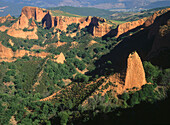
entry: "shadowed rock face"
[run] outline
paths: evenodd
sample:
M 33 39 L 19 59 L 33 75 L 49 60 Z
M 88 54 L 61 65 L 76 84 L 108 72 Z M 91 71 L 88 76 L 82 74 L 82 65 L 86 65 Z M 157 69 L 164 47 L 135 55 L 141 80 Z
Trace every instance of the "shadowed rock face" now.
M 90 25 L 89 23 L 88 29 L 90 33 L 94 36 L 99 37 L 101 37 L 107 34 L 110 30 L 110 28 L 112 25 L 106 23 L 106 20 L 102 18 L 97 17 L 93 17 L 92 19 L 91 17 Z
M 165 14 L 160 16 L 160 17 L 155 19 L 155 23 L 150 27 L 150 30 L 148 34 L 148 38 L 151 39 L 153 38 L 153 43 L 152 48 L 148 56 L 152 55 L 152 53 L 156 53 L 160 51 L 163 48 L 170 48 L 170 36 L 169 38 L 170 32 L 170 11 L 166 13 Z
M 127 32 L 136 28 L 141 29 L 139 28 L 144 28 L 148 27 L 154 23 L 156 19 L 156 18 L 169 11 L 170 11 L 170 8 L 166 8 L 166 9 L 161 10 L 154 13 L 152 16 L 135 21 L 129 22 L 128 22 L 118 25 L 117 28 L 112 30 L 106 34 L 106 38 L 107 36 L 112 37 L 114 37 L 112 36 L 118 37 L 124 34 L 124 33 L 128 33 Z
M 154 23 L 155 19 L 159 16 L 169 11 L 170 11 L 170 8 L 167 8 L 156 12 L 151 16 L 148 18 L 144 24 L 145 27 L 147 27 Z
M 170 27 L 170 21 L 169 23 L 170 15 L 170 11 L 167 12 L 159 16 L 155 19 L 154 23 L 140 31 L 124 39 L 119 43 L 107 54 L 103 56 L 98 60 L 95 63 L 96 67 L 97 67 L 95 71 L 90 74 L 99 74 L 101 75 L 106 67 L 105 62 L 109 59 L 112 63 L 112 68 L 113 68 L 115 72 L 120 72 L 118 73 L 127 72 L 123 70 L 125 70 L 127 65 L 126 60 L 128 58 L 129 54 L 135 51 L 137 51 L 143 62 L 144 60 L 151 61 L 152 64 L 157 65 L 163 68 L 170 68 L 169 58 L 170 52 L 170 39 L 169 34 L 170 36 L 170 32 L 168 29 L 168 24 Z M 165 49 L 167 50 L 165 54 Z M 162 52 L 162 54 L 159 53 Z
M 49 29 L 52 27 L 52 22 L 53 24 L 52 19 L 52 17 L 49 13 L 49 11 L 42 20 L 42 24 L 44 28 L 45 27 Z
M 129 55 L 127 62 L 126 78 L 125 79 L 125 89 L 130 88 L 136 87 L 139 88 L 143 85 L 147 83 L 146 82 L 145 74 L 142 62 L 138 54 L 136 53 L 138 52 L 134 52 L 134 53 Z

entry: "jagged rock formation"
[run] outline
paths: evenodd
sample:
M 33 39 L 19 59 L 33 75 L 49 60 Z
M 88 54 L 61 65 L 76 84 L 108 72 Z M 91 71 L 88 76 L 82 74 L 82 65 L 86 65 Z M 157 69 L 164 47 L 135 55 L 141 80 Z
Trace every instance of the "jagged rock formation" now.
M 121 76 L 124 74 L 116 73 L 107 77 L 103 76 L 98 79 L 94 82 L 94 81 L 86 85 L 86 87 L 90 85 L 95 84 L 99 81 L 103 79 L 105 79 L 99 87 L 82 103 L 82 106 L 84 106 L 88 104 L 88 98 L 93 98 L 94 96 L 99 94 L 99 93 L 103 96 L 108 92 L 112 91 L 112 94 L 113 92 L 115 96 L 123 94 L 125 92 L 139 90 L 143 85 L 147 84 L 146 78 L 145 77 L 145 73 L 142 62 L 137 52 L 133 52 L 135 53 L 130 54 L 127 60 L 127 65 L 126 72 L 125 76 Z M 105 87 L 107 84 L 108 86 L 106 89 Z M 121 79 L 124 78 L 126 79 Z M 111 83 L 113 84 L 108 84 Z M 105 89 L 103 89 L 104 87 Z
M 0 41 L 0 58 L 12 58 L 13 56 L 13 52 L 11 48 L 8 48 L 2 45 Z
M 156 18 L 165 13 L 169 11 L 170 9 L 170 8 L 168 8 L 158 11 L 156 11 L 152 16 L 141 19 L 136 21 L 128 22 L 118 25 L 116 29 L 111 30 L 111 31 L 106 35 L 111 37 L 113 36 L 118 37 L 125 33 L 127 33 L 129 31 L 139 27 L 139 29 L 142 29 L 148 27 L 154 23 Z
M 5 23 L 7 21 L 12 21 L 16 20 L 12 18 L 10 14 L 8 14 L 8 15 L 4 17 L 0 17 L 0 23 Z M 9 29 L 11 27 L 8 27 L 4 25 L 3 25 L 1 26 L 0 27 L 0 31 L 4 32 L 5 31 Z
M 111 29 L 110 28 L 112 25 L 106 23 L 105 24 L 106 20 L 101 18 L 96 17 L 92 17 L 94 18 L 91 18 L 91 21 L 88 27 L 88 28 L 92 35 L 97 37 L 101 37 L 107 34 Z
M 151 61 L 153 65 L 163 66 L 162 61 L 163 63 L 164 61 L 164 66 L 166 61 L 167 62 L 165 67 L 168 68 L 169 66 L 168 56 L 169 54 L 168 53 L 164 54 L 157 56 L 161 50 L 164 50 L 170 48 L 170 44 L 169 43 L 170 39 L 169 35 L 170 31 L 164 29 L 168 29 L 168 21 L 170 18 L 170 11 L 167 12 L 161 15 L 156 18 L 153 24 L 152 24 L 148 27 L 144 27 L 144 29 L 139 31 L 136 33 L 130 36 L 129 36 L 125 39 L 124 39 L 115 46 L 113 50 L 111 50 L 109 54 L 103 56 L 103 57 L 96 61 L 96 65 L 100 65 L 100 68 L 97 68 L 95 72 L 101 72 L 102 75 L 102 70 L 104 70 L 105 64 L 104 66 L 104 61 L 106 60 L 110 60 L 112 63 L 113 68 L 116 72 L 120 72 L 125 69 L 126 65 L 127 66 L 125 62 L 129 55 L 128 54 L 132 52 L 137 51 L 143 61 L 144 60 Z M 162 34 L 159 32 L 160 30 L 165 33 L 163 37 L 159 34 Z M 152 61 L 151 57 L 155 57 L 156 56 L 158 57 L 156 58 Z
M 22 29 L 27 28 L 31 29 L 33 27 L 29 27 L 28 23 L 31 18 L 34 20 L 36 20 L 38 22 L 42 22 L 42 24 L 43 26 L 48 28 L 55 27 L 61 30 L 66 31 L 68 25 L 72 24 L 73 23 L 79 23 L 79 29 L 81 29 L 87 27 L 89 31 L 93 36 L 100 37 L 107 35 L 108 36 L 114 36 L 118 37 L 123 34 L 133 29 L 141 26 L 146 27 L 150 26 L 154 21 L 157 17 L 166 12 L 170 10 L 170 8 L 155 12 L 152 16 L 148 18 L 144 18 L 137 21 L 129 22 L 118 25 L 119 26 L 115 29 L 111 30 L 110 27 L 112 26 L 111 24 L 107 24 L 105 19 L 97 17 L 92 17 L 90 16 L 86 18 L 84 17 L 74 17 L 56 16 L 52 16 L 51 12 L 47 10 L 36 7 L 23 7 L 21 15 L 19 19 L 12 27 L 14 29 Z M 20 33 L 22 34 L 18 36 L 20 36 L 24 35 L 25 36 L 20 38 L 27 38 L 27 35 L 24 34 L 20 32 L 17 32 L 17 34 Z M 2 28 L 0 28 L 2 32 L 9 28 L 4 27 Z M 37 35 L 36 37 L 29 37 L 32 39 L 37 39 Z M 31 25 L 32 23 L 35 27 L 35 24 L 32 21 Z M 15 35 L 13 35 L 11 36 L 17 37 L 19 37 Z M 5 17 L 3 20 L 6 19 Z M 8 34 L 11 35 L 12 33 Z M 13 32 L 14 34 L 16 33 L 14 32 Z M 35 35 L 36 34 L 32 35 L 35 36 Z M 0 19 L 1 21 L 1 17 Z
M 34 21 L 31 22 L 31 24 L 29 24 L 29 20 L 26 15 L 22 12 L 17 22 L 12 25 L 12 27 L 8 28 L 4 27 L 6 31 L 6 29 L 8 29 L 7 34 L 11 36 L 19 38 L 22 38 L 27 39 L 25 38 L 32 39 L 38 39 L 38 35 L 36 34 L 37 30 L 37 29 L 36 25 Z M 33 31 L 23 31 L 24 28 L 33 29 Z
M 14 20 L 10 18 L 12 18 L 10 14 L 8 14 L 8 15 L 4 17 L 0 17 L 0 23 L 3 23 L 7 20 Z
M 147 19 L 148 18 L 145 18 L 135 21 L 123 23 L 118 25 L 116 29 L 112 29 L 109 33 L 108 31 L 108 34 L 105 35 L 108 37 L 114 37 L 112 36 L 118 37 L 131 30 L 141 26 L 144 24 Z
M 117 27 L 117 31 L 118 29 L 116 37 L 118 37 L 124 33 L 128 32 L 128 31 L 137 27 L 143 25 L 146 19 L 145 17 L 144 19 L 142 19 L 135 21 L 125 23 L 121 24 Z
M 125 84 L 124 89 L 128 89 L 126 88 L 130 89 L 134 87 L 138 88 L 142 88 L 140 87 L 148 82 L 146 82 L 145 73 L 142 62 L 138 54 L 136 53 L 138 52 L 133 52 L 135 53 L 130 54 L 127 61 L 127 68 L 126 73 Z
M 55 27 L 63 31 L 66 31 L 68 25 L 72 24 L 73 23 L 79 24 L 79 29 L 81 29 L 87 27 L 88 27 L 89 33 L 90 31 L 92 35 L 97 37 L 101 37 L 108 33 L 110 30 L 111 24 L 106 23 L 106 20 L 102 18 L 98 17 L 92 17 L 90 16 L 86 18 L 87 17 L 75 17 L 57 16 L 53 16 L 49 10 L 47 10 L 35 7 L 23 7 L 21 14 L 21 15 L 16 23 L 13 24 L 11 28 L 8 28 L 4 27 L 0 28 L 1 31 L 5 31 L 6 29 L 10 29 L 8 33 L 8 35 L 15 37 L 21 38 L 38 39 L 38 37 L 36 34 L 36 30 L 35 30 L 32 32 L 23 32 L 20 30 L 26 28 L 30 29 L 36 27 L 36 25 L 34 21 L 31 22 L 31 24 L 29 24 L 29 19 L 32 19 L 37 21 L 38 22 L 42 22 L 42 24 L 43 26 L 48 28 L 49 29 L 53 27 Z
M 13 24 L 11 28 L 16 29 L 21 29 L 28 28 L 29 24 L 29 20 L 25 15 L 24 13 L 21 13 L 21 15 L 16 23 Z
M 46 10 L 41 8 L 35 7 L 25 6 L 27 7 L 23 7 L 22 11 L 23 15 L 24 13 L 28 19 L 32 19 L 31 18 L 37 21 L 37 22 L 41 22 L 44 17 L 47 13 L 47 11 Z
M 170 8 L 167 8 L 159 11 L 157 11 L 145 21 L 144 26 L 147 27 L 154 23 L 155 19 L 161 15 L 169 11 L 170 11 Z
M 46 11 L 42 9 L 35 7 L 25 7 L 22 9 L 22 13 L 29 19 L 34 19 L 39 22 L 43 22 L 42 23 L 43 26 L 48 28 L 49 30 L 51 27 L 55 27 L 61 30 L 66 31 L 68 25 L 72 24 L 73 23 L 79 23 L 79 29 L 85 28 L 86 26 L 90 27 L 90 32 L 95 36 L 100 37 L 108 33 L 110 30 L 111 25 L 106 23 L 106 20 L 102 18 L 97 17 L 93 17 L 93 18 L 90 16 L 86 18 L 84 17 L 75 17 L 57 16 L 52 16 L 51 12 L 50 11 Z

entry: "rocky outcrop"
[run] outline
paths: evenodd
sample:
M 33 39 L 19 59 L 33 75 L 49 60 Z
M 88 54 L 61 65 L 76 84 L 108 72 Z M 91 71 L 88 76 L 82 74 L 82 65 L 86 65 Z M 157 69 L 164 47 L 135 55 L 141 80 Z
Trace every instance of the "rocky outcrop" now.
M 13 24 L 11 28 L 16 29 L 21 29 L 28 28 L 29 24 L 29 19 L 24 15 L 26 14 L 22 13 L 21 14 L 17 22 Z
M 37 30 L 37 28 L 33 28 L 35 29 L 32 31 L 27 31 L 19 30 L 12 28 L 13 29 L 9 29 L 7 32 L 8 35 L 18 38 L 20 38 L 27 39 L 25 38 L 32 39 L 38 39 L 38 35 L 36 34 Z
M 129 31 L 141 26 L 144 24 L 147 18 L 144 18 L 136 21 L 128 22 L 121 24 L 118 25 L 116 29 L 112 29 L 108 34 L 105 35 L 108 37 L 113 37 L 113 36 L 117 37 L 117 38 L 125 33 L 127 33 Z
M 126 73 L 125 84 L 124 89 L 132 89 L 133 87 L 140 88 L 142 88 L 140 87 L 148 82 L 146 82 L 145 73 L 142 62 L 138 54 L 136 53 L 138 52 L 133 52 L 135 53 L 130 54 L 127 61 L 127 68 Z
M 56 58 L 52 61 L 59 63 L 64 64 L 65 58 L 64 54 L 61 52 L 60 54 L 55 56 L 54 58 Z
M 118 37 L 124 33 L 128 32 L 128 31 L 133 29 L 139 26 L 143 25 L 146 19 L 145 17 L 144 19 L 142 19 L 135 21 L 125 23 L 121 24 L 117 27 L 117 33 L 116 37 Z
M 125 77 L 125 81 L 123 78 L 125 76 L 121 76 L 124 74 L 116 73 L 107 77 L 103 76 L 98 79 L 94 82 L 94 81 L 90 83 L 87 84 L 86 87 L 90 85 L 95 84 L 99 81 L 103 79 L 104 79 L 101 85 L 82 103 L 82 106 L 84 106 L 88 104 L 88 98 L 93 98 L 94 96 L 99 94 L 99 93 L 103 96 L 108 92 L 112 91 L 112 95 L 114 92 L 114 96 L 120 95 L 124 93 L 124 92 L 133 91 L 141 89 L 141 87 L 147 83 L 145 76 L 145 73 L 142 62 L 137 52 L 133 52 L 135 53 L 130 54 L 127 60 L 127 65 Z M 106 89 L 105 86 L 108 85 L 108 86 Z M 113 84 L 110 84 L 111 83 Z
M 11 48 L 8 48 L 2 45 L 0 41 L 0 58 L 12 58 L 14 54 Z
M 27 39 L 25 38 L 32 39 L 38 39 L 38 35 L 36 34 L 37 30 L 37 28 L 35 22 L 32 20 L 31 24 L 29 24 L 29 20 L 26 15 L 22 12 L 17 22 L 12 25 L 12 27 L 8 28 L 3 28 L 5 29 L 9 29 L 7 32 L 8 35 L 18 38 L 20 38 Z M 22 30 L 26 28 L 31 29 L 33 29 L 33 31 L 24 31 Z
M 11 28 L 9 27 L 5 27 L 7 26 L 3 25 L 0 27 L 0 31 L 4 32 L 5 31 Z
M 158 17 L 155 20 L 153 24 L 149 26 L 149 30 L 147 36 L 147 40 L 151 41 L 152 42 L 151 46 L 152 45 L 150 50 L 146 57 L 146 60 L 149 60 L 152 64 L 157 65 L 163 68 L 169 68 L 170 66 L 169 60 L 170 44 L 170 26 L 170 11 L 168 11 L 168 12 Z
M 13 20 L 10 14 L 8 14 L 8 15 L 4 17 L 0 17 L 0 23 L 4 23 L 5 22 L 8 20 Z
M 23 15 L 24 13 L 28 19 L 32 19 L 31 18 L 37 21 L 37 22 L 41 22 L 44 17 L 47 13 L 46 9 L 38 8 L 39 7 L 35 7 L 25 6 L 27 7 L 23 7 L 22 11 Z
M 161 15 L 169 11 L 170 11 L 170 8 L 167 8 L 159 11 L 157 11 L 145 21 L 144 26 L 147 27 L 154 23 L 155 19 Z
M 59 29 L 65 31 L 66 31 L 68 25 L 69 25 L 73 23 L 79 24 L 78 23 L 82 25 L 79 27 L 84 28 L 86 26 L 87 22 L 84 20 L 87 18 L 82 17 L 84 18 L 74 17 L 68 17 L 62 16 L 58 16 L 53 18 L 55 20 L 53 22 L 55 23 L 51 25 L 54 26 Z M 81 21 L 85 21 L 84 25 L 81 24 Z
M 102 18 L 94 17 L 90 19 L 92 20 L 91 21 L 88 27 L 89 32 L 94 36 L 99 37 L 101 37 L 107 34 L 111 29 L 110 28 L 112 25 L 106 23 L 106 20 Z
M 92 17 L 90 16 L 86 18 L 87 17 L 72 17 L 60 16 L 56 16 L 56 17 L 51 14 L 51 11 L 35 7 L 30 7 L 26 6 L 28 7 L 23 7 L 20 18 L 19 18 L 17 22 L 13 24 L 9 32 L 8 31 L 8 35 L 15 37 L 21 38 L 25 38 L 29 37 L 31 39 L 37 39 L 37 35 L 33 33 L 36 33 L 34 32 L 26 32 L 28 33 L 23 32 L 20 30 L 18 29 L 25 29 L 23 28 L 33 29 L 36 25 L 34 21 L 35 20 L 38 22 L 42 22 L 42 24 L 43 26 L 48 28 L 49 29 L 53 27 L 54 27 L 63 31 L 67 31 L 66 30 L 68 26 L 69 25 L 73 23 L 79 24 L 79 29 L 81 29 L 87 27 L 93 36 L 99 37 L 103 36 L 109 32 L 110 30 L 111 25 L 106 23 L 106 20 L 102 18 L 98 17 Z M 29 24 L 29 21 L 31 18 L 32 20 L 31 24 Z M 4 31 L 2 27 L 1 29 Z
M 0 43 L 0 62 L 3 61 L 12 62 L 10 61 L 15 61 L 15 59 L 12 60 L 12 58 L 20 58 L 26 55 L 31 56 L 33 56 L 43 58 L 48 57 L 46 56 L 51 55 L 51 53 L 42 52 L 38 53 L 37 53 L 33 51 L 22 50 L 18 50 L 15 52 L 13 52 L 11 48 L 8 48 L 2 45 L 1 41 Z M 61 54 L 55 56 L 53 60 L 55 62 L 63 64 L 65 60 L 65 57 L 63 53 L 59 53 Z
M 106 23 L 106 20 L 102 18 L 98 17 L 92 17 L 90 16 L 86 18 L 84 17 L 73 17 L 59 16 L 55 16 L 57 17 L 51 15 L 50 11 L 45 11 L 44 13 L 43 9 L 38 8 L 34 7 L 25 7 L 22 9 L 22 13 L 25 14 L 28 19 L 34 19 L 39 22 L 43 22 L 42 23 L 43 26 L 48 28 L 49 29 L 53 27 L 55 27 L 63 31 L 66 31 L 68 25 L 72 24 L 73 23 L 79 24 L 79 29 L 80 29 L 84 28 L 88 26 L 92 35 L 99 37 L 100 37 L 108 33 L 110 30 L 111 25 Z
M 17 58 L 22 57 L 26 55 L 30 56 L 34 56 L 44 58 L 48 55 L 50 55 L 50 53 L 43 52 L 39 53 L 32 52 L 25 50 L 18 50 L 15 52 L 13 52 L 11 48 L 8 48 L 2 45 L 1 41 L 0 43 L 0 56 L 1 60 L 3 58 L 9 59 L 15 57 Z
M 114 37 L 112 36 L 118 37 L 125 33 L 126 33 L 131 30 L 135 30 L 134 29 L 139 27 L 139 29 L 142 29 L 148 27 L 154 23 L 157 18 L 158 17 L 167 12 L 170 10 L 170 8 L 166 8 L 166 9 L 161 10 L 154 13 L 152 16 L 141 19 L 136 21 L 128 22 L 118 25 L 116 29 L 111 30 L 107 35 L 107 36 Z

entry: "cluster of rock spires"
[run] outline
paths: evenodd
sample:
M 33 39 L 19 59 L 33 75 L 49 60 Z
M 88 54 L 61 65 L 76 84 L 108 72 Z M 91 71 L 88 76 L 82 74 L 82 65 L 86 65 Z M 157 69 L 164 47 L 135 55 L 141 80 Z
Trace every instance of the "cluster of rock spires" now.
M 94 36 L 98 37 L 102 37 L 106 35 L 110 36 L 114 36 L 118 37 L 123 34 L 135 28 L 143 25 L 146 27 L 150 26 L 153 23 L 157 16 L 159 16 L 164 13 L 168 11 L 169 11 L 169 9 L 165 9 L 161 11 L 155 12 L 152 16 L 148 18 L 144 18 L 139 20 L 125 23 L 118 25 L 116 29 L 114 29 L 110 30 L 112 25 L 107 23 L 105 19 L 98 17 L 90 17 L 92 16 L 86 17 L 75 17 L 57 16 L 53 16 L 51 12 L 48 10 L 36 7 L 30 7 L 26 6 L 28 7 L 23 7 L 21 14 L 17 22 L 12 25 L 12 27 L 0 27 L 1 32 L 2 31 L 6 31 L 4 30 L 9 29 L 7 33 L 9 35 L 15 37 L 25 38 L 32 39 L 38 39 L 38 37 L 36 33 L 37 32 L 37 28 L 35 23 L 34 20 L 38 22 L 42 22 L 43 26 L 49 28 L 47 29 L 54 27 L 63 31 L 66 31 L 68 25 L 72 24 L 73 23 L 79 23 L 79 29 L 83 28 L 88 27 L 89 32 Z M 33 29 L 33 31 L 29 31 L 25 32 L 23 30 L 24 28 Z M 7 18 L 0 18 L 0 22 L 5 21 L 3 20 Z M 28 23 L 31 18 L 33 20 L 31 24 Z
M 35 24 L 34 20 L 38 22 L 42 22 L 42 24 L 43 26 L 48 28 L 49 29 L 53 27 L 54 27 L 63 31 L 66 31 L 68 25 L 72 24 L 73 23 L 79 23 L 79 29 L 86 28 L 84 27 L 89 27 L 89 32 L 91 32 L 93 36 L 100 37 L 104 36 L 106 34 L 110 31 L 111 24 L 107 24 L 105 19 L 97 17 L 92 17 L 90 16 L 86 18 L 87 17 L 75 17 L 57 16 L 52 16 L 51 11 L 36 7 L 24 7 L 22 10 L 21 14 L 17 22 L 12 25 L 12 27 L 7 27 L 3 26 L 3 28 L 0 28 L 1 31 L 5 31 L 7 29 L 9 29 L 8 30 L 7 34 L 14 37 L 23 38 L 34 39 L 38 39 L 38 37 L 36 33 L 37 32 L 37 28 Z M 24 28 L 33 29 L 34 29 L 33 31 L 29 31 L 25 32 L 23 30 Z M 29 21 L 31 19 L 33 20 L 30 26 Z M 5 30 L 3 30 L 4 28 Z M 100 23 L 101 22 L 103 23 Z

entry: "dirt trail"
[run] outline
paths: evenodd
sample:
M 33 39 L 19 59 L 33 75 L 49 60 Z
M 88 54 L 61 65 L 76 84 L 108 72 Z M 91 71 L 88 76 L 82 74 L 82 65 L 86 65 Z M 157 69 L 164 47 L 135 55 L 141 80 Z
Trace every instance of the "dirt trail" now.
M 37 81 L 34 83 L 33 88 L 34 90 L 32 91 L 35 91 L 35 87 L 39 85 L 41 83 L 39 83 L 42 77 L 41 77 L 43 73 L 45 64 L 46 64 L 49 58 L 47 58 L 42 65 L 42 68 L 38 74 L 35 80 Z
M 43 99 L 40 99 L 40 101 L 48 101 L 54 99 L 56 95 L 60 93 L 62 90 L 61 90 L 57 92 L 56 92 L 49 96 Z

